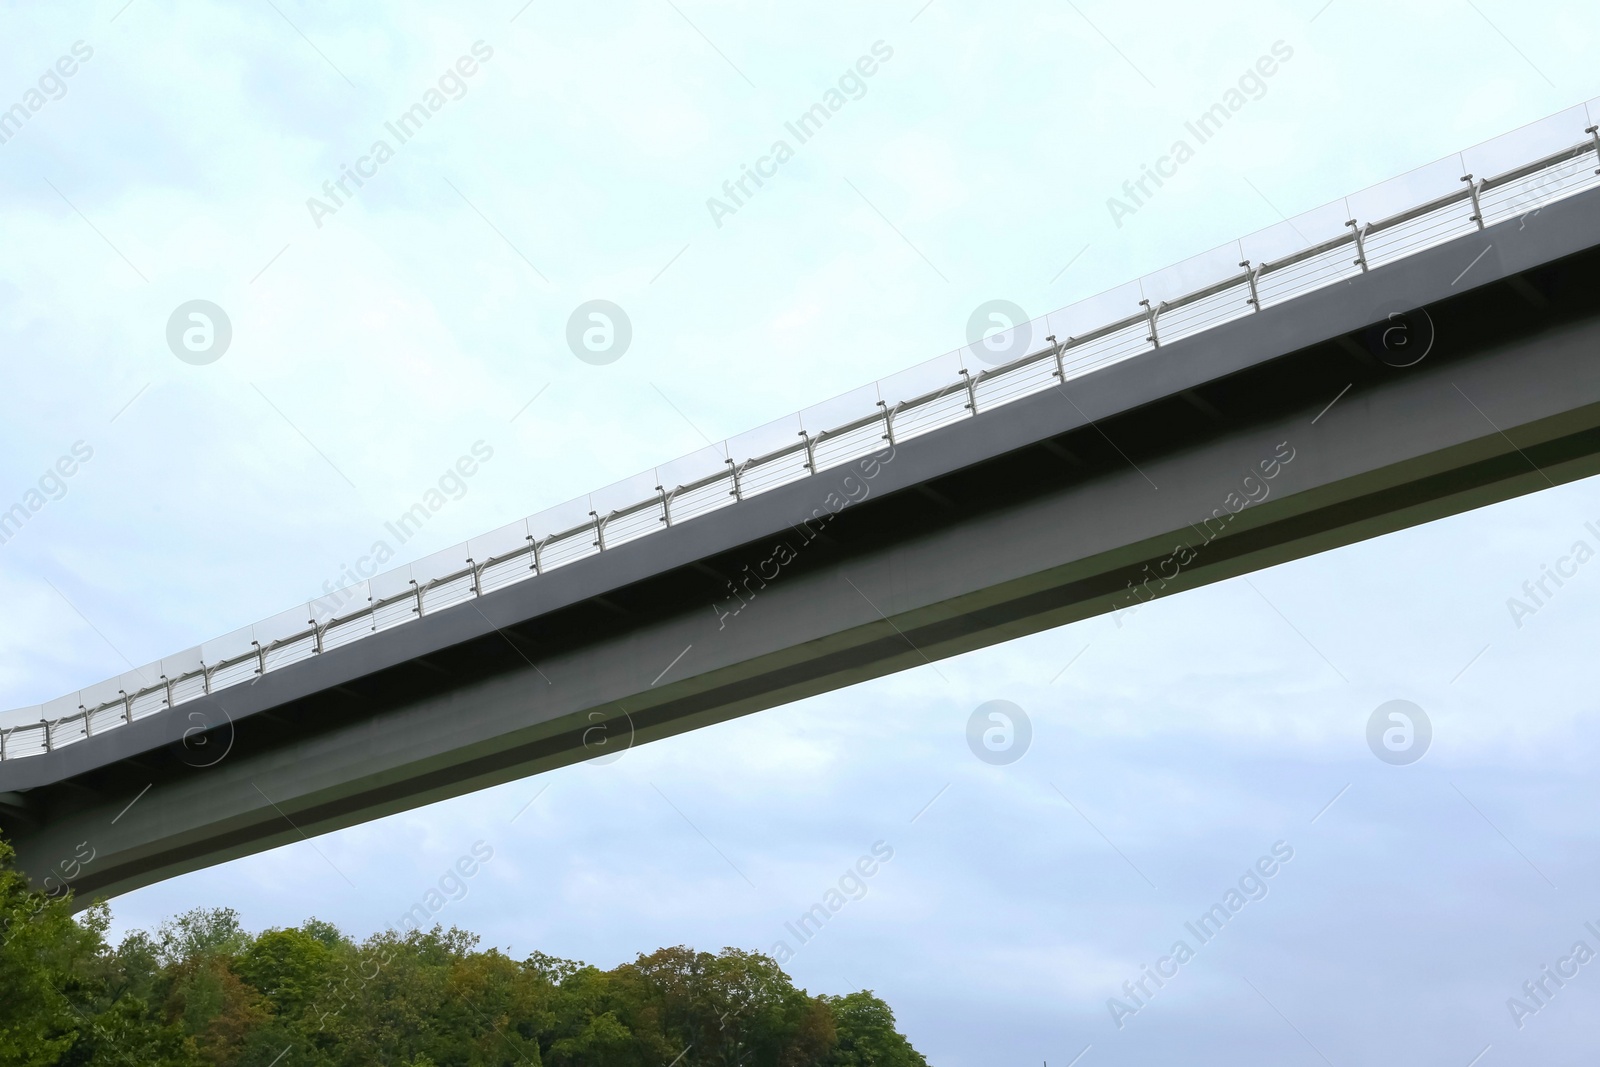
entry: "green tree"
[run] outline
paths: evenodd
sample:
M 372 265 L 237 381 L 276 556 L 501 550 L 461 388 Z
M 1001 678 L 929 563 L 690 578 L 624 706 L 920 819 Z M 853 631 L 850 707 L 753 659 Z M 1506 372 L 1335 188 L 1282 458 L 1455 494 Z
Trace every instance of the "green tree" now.
M 833 1028 L 827 1007 L 794 987 L 775 961 L 765 955 L 729 948 L 716 955 L 680 947 L 657 950 L 611 972 L 627 1019 L 638 1029 L 670 1039 L 666 1048 L 655 1042 L 641 1042 L 652 1061 L 663 1054 L 669 1060 L 685 1047 L 693 1046 L 693 1063 L 771 1067 L 814 1063 L 833 1040 Z
M 88 1021 L 79 1017 L 69 992 L 95 950 L 93 930 L 75 923 L 64 900 L 52 899 L 30 889 L 22 875 L 14 869 L 11 846 L 0 841 L 0 993 L 0 1066 L 41 1067 L 61 1062 L 61 1057 L 75 1046 Z
M 69 895 L 49 896 L 32 890 L 14 864 L 14 852 L 0 839 L 0 1067 L 131 1067 L 136 1064 L 164 1067 L 189 1067 L 196 1063 L 193 1045 L 153 1013 L 131 978 L 140 975 L 138 943 L 125 955 L 108 950 L 104 937 L 110 913 L 102 903 L 92 906 L 79 921 L 72 916 Z
M 234 962 L 234 971 L 267 1001 L 276 1015 L 300 1016 L 324 984 L 338 949 L 348 944 L 339 939 L 330 944 L 308 923 L 300 928 L 267 930 L 260 934 L 241 951 Z
M 159 927 L 155 943 L 160 963 L 170 964 L 206 956 L 232 957 L 244 949 L 251 939 L 240 925 L 235 911 L 230 908 L 203 908 L 197 907 L 164 922 Z
M 828 1067 L 927 1067 L 926 1060 L 895 1027 L 894 1015 L 888 1005 L 869 991 L 859 991 L 841 996 L 823 998 L 831 1008 L 837 1030 L 837 1045 L 827 1059 L 821 1062 Z
M 460 929 L 378 933 L 358 943 L 319 919 L 251 936 L 229 908 L 196 908 L 162 923 L 155 933 L 130 932 L 114 950 L 104 941 L 110 912 L 98 904 L 74 918 L 69 900 L 37 894 L 14 868 L 10 848 L 0 841 L 0 1067 L 652 1067 L 926 1067 L 926 1062 L 896 1030 L 890 1008 L 868 991 L 830 998 L 799 990 L 771 957 L 728 947 L 715 955 L 681 946 L 661 949 L 609 970 L 537 953 L 516 961 Z

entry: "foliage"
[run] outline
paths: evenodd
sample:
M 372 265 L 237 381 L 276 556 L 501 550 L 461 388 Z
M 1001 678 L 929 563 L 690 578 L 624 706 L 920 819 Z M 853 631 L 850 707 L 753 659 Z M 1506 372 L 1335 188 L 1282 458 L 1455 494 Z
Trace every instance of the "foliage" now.
M 299 927 L 246 933 L 232 909 L 196 909 L 163 923 L 154 935 L 136 931 L 113 948 L 104 940 L 110 912 L 100 903 L 74 918 L 69 900 L 35 893 L 13 866 L 11 849 L 0 839 L 0 1067 L 464 1067 L 882 1067 L 926 1067 L 926 1060 L 898 1033 L 889 1006 L 869 992 L 817 997 L 796 988 L 771 957 L 730 948 L 716 954 L 667 947 L 607 971 L 536 952 L 519 962 L 492 948 L 479 952 L 475 936 L 460 929 L 378 933 L 359 943 L 314 918 Z

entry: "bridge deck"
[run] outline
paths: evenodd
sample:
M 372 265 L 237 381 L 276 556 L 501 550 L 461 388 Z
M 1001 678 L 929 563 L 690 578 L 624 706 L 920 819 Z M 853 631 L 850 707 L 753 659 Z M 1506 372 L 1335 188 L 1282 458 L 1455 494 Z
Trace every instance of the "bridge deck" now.
M 41 873 L 89 839 L 98 857 L 73 883 L 79 891 L 120 891 L 242 854 L 650 740 L 1473 507 L 1600 471 L 1600 307 L 1600 190 L 1575 175 L 1555 199 L 1491 206 L 1482 187 L 1464 233 L 1389 255 L 1374 249 L 1375 235 L 1442 218 L 1462 205 L 1450 198 L 1360 239 L 1364 262 L 1280 301 L 1268 296 L 1207 328 L 1162 335 L 1174 311 L 1262 290 L 1269 272 L 1220 279 L 1207 294 L 1154 317 L 1158 346 L 1074 378 L 1064 349 L 1049 345 L 984 375 L 970 374 L 814 434 L 654 504 L 660 511 L 597 508 L 584 536 L 607 542 L 558 565 L 528 571 L 529 543 L 511 581 L 484 566 L 405 590 L 424 610 L 337 644 L 319 627 L 322 651 L 273 659 L 292 645 L 263 642 L 243 680 L 139 716 L 125 697 L 120 726 L 99 730 L 90 708 L 87 739 L 0 763 L 0 800 L 24 869 Z M 682 499 L 802 455 L 797 471 L 693 521 L 671 508 Z M 1427 358 L 1403 370 L 1386 365 L 1373 330 L 1391 311 L 1419 308 L 1408 328 L 1437 334 Z M 1595 163 L 1593 147 L 1578 146 L 1545 168 Z M 1356 233 L 1296 263 L 1355 249 Z M 1152 327 L 1148 316 L 1085 343 Z M 148 788 L 139 804 L 113 823 L 122 806 Z

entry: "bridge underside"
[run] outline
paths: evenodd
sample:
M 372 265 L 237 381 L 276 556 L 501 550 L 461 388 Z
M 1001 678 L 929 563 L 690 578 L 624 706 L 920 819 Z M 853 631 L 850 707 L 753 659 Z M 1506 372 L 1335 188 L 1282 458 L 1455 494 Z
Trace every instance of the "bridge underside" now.
M 6 765 L 0 814 L 23 868 L 39 884 L 90 845 L 96 855 L 71 881 L 79 896 L 117 893 L 218 862 L 699 727 L 1600 472 L 1600 200 L 1587 194 L 1229 324 L 894 447 L 873 467 L 842 467 L 572 565 L 58 752 Z M 1414 308 L 1408 353 L 1433 345 L 1415 366 L 1390 367 L 1374 326 L 1396 309 Z

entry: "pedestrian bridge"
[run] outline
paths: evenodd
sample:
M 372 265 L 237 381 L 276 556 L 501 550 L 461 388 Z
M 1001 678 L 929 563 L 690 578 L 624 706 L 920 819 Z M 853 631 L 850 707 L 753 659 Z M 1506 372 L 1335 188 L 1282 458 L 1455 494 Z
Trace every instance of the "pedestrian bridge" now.
M 217 862 L 642 743 L 1452 514 L 1600 472 L 1600 101 L 1594 101 L 625 481 L 45 705 L 0 714 L 0 821 L 36 885 L 110 895 Z

